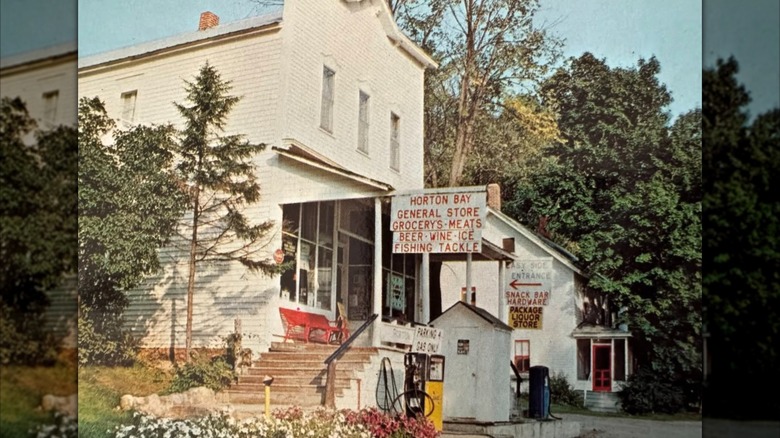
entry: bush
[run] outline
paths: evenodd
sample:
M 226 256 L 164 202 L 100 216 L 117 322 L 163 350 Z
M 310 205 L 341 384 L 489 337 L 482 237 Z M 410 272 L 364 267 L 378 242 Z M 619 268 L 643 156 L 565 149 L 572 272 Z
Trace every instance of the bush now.
M 623 410 L 630 414 L 660 413 L 675 414 L 685 409 L 685 400 L 683 388 L 673 381 L 661 377 L 648 368 L 644 368 L 629 377 L 622 390 L 618 392 Z
M 576 390 L 571 386 L 566 377 L 561 371 L 550 376 L 549 381 L 551 402 L 576 407 L 583 407 L 584 403 L 582 393 Z
M 223 356 L 218 356 L 212 359 L 201 358 L 196 353 L 192 360 L 182 366 L 177 365 L 172 382 L 166 393 L 175 393 L 182 392 L 194 387 L 206 386 L 216 392 L 228 386 L 236 380 L 237 376 L 230 365 Z
M 120 330 L 105 332 L 96 330 L 94 321 L 87 316 L 91 313 L 82 305 L 78 321 L 78 361 L 80 366 L 93 365 L 120 366 L 130 366 L 135 362 L 138 349 L 137 341 L 129 334 Z
M 49 333 L 44 330 L 43 315 L 37 312 L 20 313 L 15 311 L 5 303 L 0 300 L 0 364 L 4 366 L 15 364 L 22 365 L 53 365 L 57 359 L 57 352 L 60 341 L 53 333 Z

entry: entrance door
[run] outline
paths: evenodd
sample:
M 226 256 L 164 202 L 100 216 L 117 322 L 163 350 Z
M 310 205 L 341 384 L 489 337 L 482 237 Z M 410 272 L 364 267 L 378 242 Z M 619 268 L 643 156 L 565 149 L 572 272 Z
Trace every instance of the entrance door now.
M 594 344 L 592 353 L 593 361 L 593 391 L 602 391 L 607 392 L 611 391 L 611 345 L 606 345 Z

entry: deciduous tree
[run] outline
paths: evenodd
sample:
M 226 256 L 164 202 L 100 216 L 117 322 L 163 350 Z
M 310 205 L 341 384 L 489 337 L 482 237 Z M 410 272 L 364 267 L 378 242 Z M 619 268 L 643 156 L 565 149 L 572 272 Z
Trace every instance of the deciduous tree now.
M 515 197 L 506 205 L 509 212 L 533 227 L 541 217 L 549 218 L 548 229 L 556 239 L 579 257 L 591 273 L 589 286 L 602 292 L 620 313 L 619 320 L 629 323 L 634 333 L 633 343 L 637 357 L 652 368 L 662 378 L 672 378 L 688 384 L 694 389 L 701 376 L 701 182 L 701 111 L 694 110 L 680 117 L 670 126 L 666 106 L 672 99 L 657 77 L 661 67 L 657 59 L 640 60 L 634 68 L 612 68 L 587 52 L 553 75 L 543 86 L 544 105 L 556 111 L 562 140 L 549 149 L 547 166 L 518 187 Z

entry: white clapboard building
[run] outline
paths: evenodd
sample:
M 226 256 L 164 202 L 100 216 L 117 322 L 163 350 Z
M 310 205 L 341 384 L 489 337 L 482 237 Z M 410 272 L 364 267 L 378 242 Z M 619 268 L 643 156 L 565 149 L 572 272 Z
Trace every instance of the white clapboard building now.
M 207 61 L 232 85 L 231 94 L 242 97 L 228 119 L 227 134 L 244 134 L 251 142 L 269 145 L 255 157 L 262 200 L 246 210 L 256 222 L 275 221 L 268 238 L 266 258 L 292 263 L 294 267 L 280 276 L 264 277 L 237 264 L 203 264 L 199 266 L 193 303 L 193 347 L 219 347 L 240 318 L 245 346 L 262 353 L 285 335 L 279 308 L 318 313 L 334 321 L 342 308 L 352 333 L 373 315 L 378 317 L 354 343 L 362 346 L 415 348 L 415 332 L 409 324 L 427 324 L 456 299 L 461 288 L 470 283 L 497 303 L 491 311 L 505 322 L 514 315 L 508 304 L 498 306 L 498 299 L 506 299 L 504 283 L 514 263 L 541 257 L 554 270 L 555 278 L 544 312 L 544 330 L 533 332 L 515 330 L 513 341 L 531 341 L 530 363 L 567 363 L 565 373 L 577 374 L 579 356 L 593 351 L 573 338 L 582 301 L 577 286 L 581 273 L 573 264 L 501 212 L 497 187 L 466 187 L 425 190 L 423 182 L 423 119 L 424 75 L 437 64 L 398 29 L 385 0 L 286 0 L 278 12 L 224 24 L 213 13 L 204 11 L 196 31 L 78 59 L 79 96 L 103 99 L 109 114 L 124 125 L 172 123 L 180 128 L 183 122 L 172 102 L 185 102 L 184 81 L 191 81 Z M 164 270 L 130 292 L 125 324 L 145 348 L 182 349 L 185 343 L 188 253 L 170 247 L 159 251 Z M 364 400 L 374 400 L 375 382 L 363 381 Z M 419 343 L 432 351 L 440 347 L 439 338 Z M 510 374 L 509 360 L 522 355 L 513 343 L 505 371 Z

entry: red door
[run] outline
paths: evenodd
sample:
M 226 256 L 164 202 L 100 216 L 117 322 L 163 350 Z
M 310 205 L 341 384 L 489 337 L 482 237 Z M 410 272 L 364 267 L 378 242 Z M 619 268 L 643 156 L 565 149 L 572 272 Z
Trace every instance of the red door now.
M 603 391 L 607 392 L 611 391 L 611 345 L 606 345 L 594 344 L 592 353 L 593 357 L 593 391 Z

